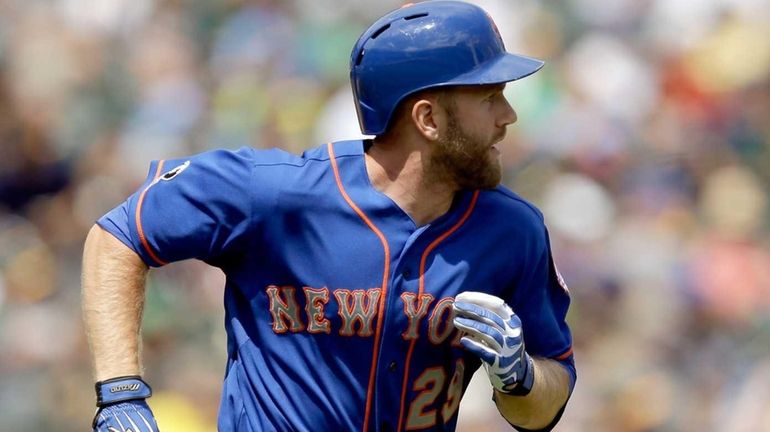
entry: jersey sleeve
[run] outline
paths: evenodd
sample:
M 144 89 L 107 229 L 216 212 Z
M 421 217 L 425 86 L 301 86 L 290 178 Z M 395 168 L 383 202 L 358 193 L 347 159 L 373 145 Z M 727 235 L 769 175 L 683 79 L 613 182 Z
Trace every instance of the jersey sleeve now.
M 574 387 L 576 376 L 572 346 L 571 332 L 566 321 L 566 317 L 570 302 L 570 295 L 566 284 L 558 271 L 551 252 L 550 241 L 546 228 L 542 225 L 542 234 L 532 243 L 530 253 L 526 254 L 530 261 L 523 266 L 522 276 L 514 288 L 511 306 L 522 322 L 526 349 L 531 355 L 553 359 L 560 362 L 569 372 L 571 379 L 571 388 Z
M 252 192 L 253 164 L 251 157 L 253 150 L 245 148 L 238 151 L 216 150 L 182 159 L 151 161 L 148 177 L 140 188 L 124 202 L 98 220 L 98 224 L 136 252 L 148 266 L 158 267 L 174 261 L 195 258 L 215 264 L 221 257 L 244 250 L 248 238 L 253 200 Z
M 577 377 L 572 346 L 571 332 L 566 321 L 566 316 L 570 302 L 569 292 L 566 284 L 558 271 L 551 252 L 549 236 L 544 224 L 540 224 L 542 231 L 530 244 L 523 268 L 522 276 L 514 288 L 511 306 L 515 313 L 521 318 L 526 350 L 530 355 L 552 359 L 560 363 L 568 373 L 570 379 L 568 400 L 572 394 Z M 566 407 L 566 400 L 549 425 L 542 429 L 534 431 L 511 424 L 518 432 L 550 432 L 560 420 Z

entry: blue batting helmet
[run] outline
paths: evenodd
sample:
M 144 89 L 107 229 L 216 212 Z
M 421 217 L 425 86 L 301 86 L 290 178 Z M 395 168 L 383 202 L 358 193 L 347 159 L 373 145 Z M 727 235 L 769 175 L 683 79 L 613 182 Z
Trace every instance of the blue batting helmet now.
M 538 71 L 545 63 L 539 60 L 506 52 L 499 31 L 489 15 L 477 6 L 457 1 L 427 1 L 396 10 L 379 19 L 362 34 L 356 43 L 351 54 L 350 77 L 361 130 L 364 134 L 377 135 L 384 132 L 397 105 L 407 96 L 421 90 L 445 86 L 495 84 L 517 80 Z

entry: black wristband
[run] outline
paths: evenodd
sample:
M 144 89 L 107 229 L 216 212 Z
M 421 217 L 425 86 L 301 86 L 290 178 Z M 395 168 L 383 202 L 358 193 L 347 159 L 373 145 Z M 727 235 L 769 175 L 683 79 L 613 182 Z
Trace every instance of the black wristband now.
M 152 395 L 152 390 L 148 384 L 142 380 L 140 376 L 122 376 L 100 381 L 95 384 L 95 388 L 97 397 L 96 405 L 99 407 L 125 401 L 141 399 L 146 399 Z

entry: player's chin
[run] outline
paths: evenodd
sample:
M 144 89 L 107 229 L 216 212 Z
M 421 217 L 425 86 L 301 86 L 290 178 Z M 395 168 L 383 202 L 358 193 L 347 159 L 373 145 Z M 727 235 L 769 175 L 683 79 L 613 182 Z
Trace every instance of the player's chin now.
M 490 165 L 490 169 L 488 187 L 493 188 L 497 187 L 502 181 L 502 177 L 503 167 L 501 158 L 499 154 L 498 154 L 494 161 Z
M 493 189 L 500 185 L 502 181 L 502 176 L 500 171 L 498 170 L 492 175 L 487 183 L 485 188 L 488 189 Z
M 477 189 L 494 189 L 501 183 L 502 179 L 502 166 L 499 162 L 497 163 L 490 163 L 484 175 L 480 177 L 477 181 L 476 186 Z

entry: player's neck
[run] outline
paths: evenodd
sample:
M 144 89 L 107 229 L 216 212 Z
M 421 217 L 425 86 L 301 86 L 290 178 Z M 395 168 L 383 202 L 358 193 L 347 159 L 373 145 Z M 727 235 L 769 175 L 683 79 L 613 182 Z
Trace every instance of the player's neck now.
M 372 184 L 376 189 L 390 198 L 413 219 L 418 227 L 429 223 L 447 212 L 450 207 L 455 194 L 455 188 L 451 185 L 429 181 L 426 177 L 425 160 L 428 156 L 424 152 L 416 148 L 409 151 L 398 150 L 391 145 L 378 143 L 370 148 L 366 154 L 366 166 L 368 175 Z

